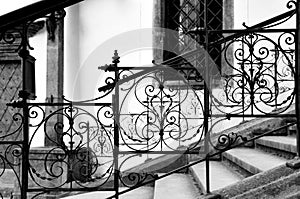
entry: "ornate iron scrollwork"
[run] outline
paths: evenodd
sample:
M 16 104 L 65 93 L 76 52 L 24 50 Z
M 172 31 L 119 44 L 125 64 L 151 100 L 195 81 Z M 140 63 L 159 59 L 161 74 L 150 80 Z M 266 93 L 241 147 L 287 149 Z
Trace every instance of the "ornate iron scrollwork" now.
M 295 93 L 294 88 L 295 77 L 294 54 L 295 45 L 293 33 L 269 33 L 267 34 L 251 32 L 235 39 L 227 43 L 224 48 L 224 59 L 226 63 L 231 69 L 232 73 L 224 76 L 224 85 L 223 100 L 215 96 L 220 101 L 219 106 L 216 106 L 220 112 L 229 113 L 225 111 L 227 107 L 232 107 L 230 114 L 248 114 L 252 115 L 259 114 L 268 114 L 276 108 L 282 108 L 281 113 L 288 109 L 293 102 Z M 229 59 L 231 56 L 226 49 L 235 48 L 233 61 Z
M 139 170 L 134 166 L 145 164 L 150 159 L 147 155 L 178 154 L 191 154 L 203 146 L 210 155 L 210 149 L 221 152 L 247 141 L 248 138 L 236 132 L 214 134 L 213 129 L 219 121 L 223 122 L 233 116 L 242 118 L 244 115 L 266 117 L 270 114 L 283 114 L 292 104 L 296 95 L 295 86 L 296 33 L 290 30 L 278 31 L 269 29 L 281 24 L 295 14 L 253 30 L 249 27 L 227 37 L 229 30 L 222 32 L 221 27 L 208 27 L 213 24 L 206 23 L 206 30 L 198 27 L 203 22 L 205 13 L 197 9 L 204 6 L 204 1 L 186 1 L 181 1 L 178 10 L 178 48 L 180 52 L 196 48 L 191 44 L 192 38 L 184 37 L 183 33 L 189 33 L 190 29 L 198 28 L 200 45 L 206 45 L 208 53 L 231 70 L 208 92 L 198 66 L 205 64 L 205 56 L 191 54 L 188 61 L 184 58 L 170 66 L 156 64 L 150 69 L 143 67 L 118 67 L 120 56 L 115 52 L 113 64 L 105 66 L 105 72 L 110 74 L 99 89 L 98 98 L 81 101 L 71 101 L 62 96 L 62 103 L 28 103 L 24 100 L 13 104 L 28 111 L 28 118 L 18 113 L 12 118 L 19 126 L 9 133 L 0 137 L 5 138 L 15 134 L 20 134 L 23 127 L 30 128 L 26 132 L 30 134 L 29 148 L 24 148 L 28 144 L 21 141 L 0 142 L 7 149 L 0 154 L 0 178 L 9 171 L 15 174 L 18 186 L 23 187 L 20 178 L 21 158 L 28 157 L 30 166 L 22 169 L 29 172 L 29 187 L 36 197 L 46 193 L 64 191 L 73 191 L 100 190 L 108 187 L 117 193 L 120 185 L 132 189 L 157 178 L 153 171 Z M 10 31 L 0 33 L 0 41 L 10 44 L 21 41 L 22 47 L 29 47 L 27 30 L 31 22 L 27 22 L 17 34 Z M 35 139 L 41 139 L 40 134 L 44 135 L 54 146 L 37 148 L 32 146 Z M 53 22 L 66 14 L 62 11 L 47 17 Z M 208 7 L 207 14 L 213 15 L 212 19 L 221 22 L 220 14 L 213 13 Z M 110 103 L 102 103 L 101 99 L 118 92 Z M 44 106 L 58 107 L 58 109 L 46 113 Z M 287 7 L 291 9 L 295 7 L 295 1 L 289 1 Z M 209 6 L 214 4 L 223 7 L 218 1 L 209 1 Z M 48 29 L 52 34 L 55 29 L 50 22 Z M 57 116 L 64 118 L 59 122 L 53 122 Z M 52 139 L 51 134 L 56 134 L 59 140 Z M 224 118 L 215 123 L 214 118 Z M 25 119 L 29 122 L 29 127 L 24 124 Z M 118 186 L 112 185 L 114 179 Z M 5 197 L 1 192 L 0 197 Z
M 60 188 L 72 185 L 69 183 L 75 183 L 78 187 L 82 187 L 90 188 L 91 185 L 86 185 L 86 181 L 93 182 L 99 186 L 106 183 L 112 173 L 112 165 L 113 159 L 112 155 L 113 145 L 112 143 L 113 135 L 111 131 L 112 126 L 109 124 L 104 124 L 103 119 L 107 118 L 111 119 L 112 115 L 110 115 L 111 109 L 109 106 L 99 106 L 97 118 L 83 108 L 70 105 L 46 115 L 42 107 L 38 106 L 31 106 L 29 110 L 30 112 L 31 123 L 30 127 L 34 130 L 30 141 L 30 145 L 38 135 L 39 131 L 42 129 L 46 137 L 48 133 L 52 133 L 60 134 L 61 142 L 57 142 L 52 140 L 55 147 L 35 149 L 31 148 L 30 159 L 30 174 L 33 186 L 43 187 L 49 189 Z M 60 114 L 64 116 L 65 122 L 59 123 L 49 126 L 47 123 Z M 47 139 L 52 139 L 49 135 Z M 37 154 L 40 154 L 37 160 Z
M 121 131 L 120 135 L 124 146 L 131 150 L 139 151 L 166 150 L 175 150 L 182 145 L 186 145 L 193 138 L 194 143 L 202 139 L 200 135 L 195 139 L 195 132 L 199 132 L 194 129 L 202 128 L 203 112 L 203 106 L 200 98 L 184 79 L 182 74 L 172 69 L 159 69 L 135 79 L 129 88 L 124 89 L 120 84 L 120 95 L 122 100 L 120 103 L 120 119 L 119 124 Z

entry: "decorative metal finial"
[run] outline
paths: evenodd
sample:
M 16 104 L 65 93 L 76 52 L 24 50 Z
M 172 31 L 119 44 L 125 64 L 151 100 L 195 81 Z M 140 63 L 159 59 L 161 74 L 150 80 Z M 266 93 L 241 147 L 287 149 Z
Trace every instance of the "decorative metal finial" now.
M 112 57 L 113 61 L 112 62 L 116 64 L 120 62 L 119 59 L 121 58 L 118 56 L 118 52 L 116 49 L 114 52 L 114 56 Z

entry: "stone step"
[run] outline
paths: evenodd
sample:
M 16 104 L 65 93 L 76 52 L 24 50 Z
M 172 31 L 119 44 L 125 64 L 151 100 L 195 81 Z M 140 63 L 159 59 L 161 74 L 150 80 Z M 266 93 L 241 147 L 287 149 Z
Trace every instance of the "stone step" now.
M 290 194 L 284 197 L 284 199 L 299 199 L 300 197 L 300 191 L 298 191 L 298 192 Z
M 284 158 L 280 157 L 270 154 L 267 153 L 257 149 L 247 148 L 242 147 L 240 148 L 235 148 L 223 153 L 223 158 L 227 158 L 226 159 L 244 169 L 252 174 L 256 174 L 260 172 L 269 170 L 278 166 L 285 164 L 287 160 Z
M 119 197 L 121 199 L 153 199 L 153 195 L 154 189 L 153 187 L 141 187 L 124 194 Z M 106 198 L 111 196 L 115 194 L 115 192 L 111 191 L 97 191 L 88 193 L 82 194 L 80 194 L 72 196 L 65 197 L 62 199 L 80 199 L 84 198 L 89 199 L 95 199 Z M 120 192 L 121 191 L 127 188 L 120 188 Z
M 254 189 L 252 189 L 237 196 L 232 198 L 235 199 L 255 198 L 276 199 L 281 199 L 285 198 L 290 195 L 290 199 L 298 195 L 299 193 L 300 184 L 298 183 L 300 179 L 300 173 L 299 171 L 287 176 L 284 176 L 276 180 L 264 185 L 262 185 Z
M 260 138 L 257 141 L 256 139 L 256 144 L 257 144 L 271 148 L 276 149 L 287 152 L 296 154 L 297 153 L 296 146 L 296 137 L 290 136 L 267 136 Z
M 141 187 L 129 192 L 124 194 L 119 197 L 121 199 L 138 199 L 136 198 L 143 199 L 153 199 L 154 189 L 153 187 L 149 187 L 143 186 L 145 187 Z M 127 188 L 120 188 L 120 190 L 125 189 Z
M 194 182 L 189 174 L 185 174 L 177 173 L 169 176 L 156 181 L 155 183 L 154 198 L 155 199 L 193 199 L 198 198 L 200 194 L 200 190 L 196 187 Z
M 235 183 L 243 179 L 241 175 L 239 175 L 235 172 L 219 161 L 210 161 L 209 163 L 210 173 L 209 171 L 210 181 L 210 191 L 218 190 L 219 189 Z M 202 162 L 191 167 L 190 169 L 191 173 L 195 180 L 201 188 L 204 193 L 206 192 L 206 163 Z
M 228 186 L 213 192 L 214 194 L 218 194 L 222 196 L 224 196 L 224 198 L 232 198 L 243 195 L 243 194 L 248 193 L 252 190 L 256 189 L 257 190 L 263 190 L 259 188 L 263 186 L 265 187 L 273 182 L 278 181 L 283 178 L 287 179 L 288 178 L 287 177 L 292 175 L 296 172 L 299 172 L 300 169 L 296 170 L 288 167 L 285 164 L 278 167 L 271 169 L 267 171 L 256 174 L 244 179 L 241 181 L 237 183 Z M 280 182 L 278 185 L 281 187 Z M 249 195 L 251 199 L 252 199 L 251 195 Z M 257 198 L 261 198 L 263 197 L 259 197 Z M 272 193 L 271 190 L 270 193 Z

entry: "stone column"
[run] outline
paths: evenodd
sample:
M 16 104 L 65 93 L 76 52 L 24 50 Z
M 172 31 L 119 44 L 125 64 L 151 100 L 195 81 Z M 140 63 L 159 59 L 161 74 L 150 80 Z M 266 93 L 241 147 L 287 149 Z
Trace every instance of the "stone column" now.
M 153 33 L 152 31 L 153 37 L 153 59 L 158 63 L 162 62 L 163 60 L 163 42 L 164 34 L 161 28 L 163 27 L 163 23 L 162 2 L 161 0 L 153 0 Z
M 51 14 L 46 23 L 47 25 L 48 36 L 47 39 L 47 78 L 46 93 L 47 99 L 45 100 L 49 103 L 58 103 L 62 102 L 63 88 L 63 81 L 64 73 L 63 75 L 64 68 L 63 64 L 64 56 L 64 39 L 63 35 L 64 31 L 64 23 L 63 18 L 55 19 L 55 14 Z M 61 143 L 61 139 L 62 128 L 55 128 L 55 124 L 57 127 L 61 127 L 63 123 L 63 118 L 61 114 L 55 114 L 46 124 L 45 146 L 56 146 Z M 63 107 L 55 106 L 46 106 L 46 113 L 47 115 Z
M 177 13 L 180 6 L 180 0 L 167 1 L 169 0 L 154 0 L 154 18 L 153 23 L 155 28 L 153 34 L 153 47 L 157 49 L 154 52 L 154 60 L 159 62 L 167 60 L 178 55 L 179 50 L 178 48 L 179 36 L 177 31 L 178 29 L 179 16 Z M 173 52 L 168 51 L 163 49 L 172 49 Z M 169 29 L 175 31 L 166 31 Z M 163 27 L 165 29 L 159 29 Z
M 223 30 L 230 30 L 234 28 L 234 0 L 224 0 L 223 3 Z M 234 50 L 232 45 L 227 51 L 227 55 L 222 54 L 222 64 L 221 73 L 224 74 L 230 75 L 232 73 L 233 69 L 230 67 L 229 67 L 224 58 L 226 58 L 223 56 L 227 56 L 227 60 L 233 64 L 234 59 L 233 56 Z M 225 37 L 228 35 L 224 35 Z

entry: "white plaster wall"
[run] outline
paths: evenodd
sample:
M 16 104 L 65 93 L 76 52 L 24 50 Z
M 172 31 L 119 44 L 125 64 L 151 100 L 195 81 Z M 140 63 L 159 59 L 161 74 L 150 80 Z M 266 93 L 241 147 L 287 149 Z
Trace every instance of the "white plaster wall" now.
M 243 22 L 245 22 L 247 26 L 252 26 L 260 22 L 262 22 L 270 18 L 288 11 L 289 10 L 285 7 L 289 1 L 290 0 L 234 0 L 234 25 L 236 29 L 241 28 L 245 29 L 242 25 Z M 286 28 L 288 27 L 292 24 L 291 23 L 285 24 L 280 28 Z
M 86 99 L 87 95 L 85 91 L 88 89 L 93 97 L 94 88 L 87 88 L 87 82 L 91 80 L 91 76 L 98 72 L 97 67 L 103 64 L 109 64 L 113 55 L 113 50 L 98 55 L 99 60 L 96 64 L 92 64 L 88 66 L 85 64 L 90 55 L 98 48 L 113 37 L 133 30 L 152 27 L 152 0 L 100 0 L 87 0 L 67 9 L 65 40 L 65 93 L 67 97 L 77 99 Z M 127 58 L 123 57 L 121 59 L 121 63 L 127 65 L 138 65 L 146 62 L 151 63 L 152 57 L 152 52 L 148 50 L 143 50 L 138 52 L 129 53 Z M 111 47 L 113 49 L 118 49 L 123 47 L 117 44 Z M 152 37 L 148 38 L 152 41 Z
M 151 2 L 151 0 L 146 1 L 144 0 L 101 0 L 103 1 L 95 0 L 88 0 L 80 5 L 80 11 L 79 15 L 80 19 L 79 34 L 81 42 L 80 43 L 80 63 L 82 64 L 91 52 L 100 44 L 110 38 L 123 32 L 146 27 L 151 27 L 152 23 L 152 19 L 151 12 L 149 12 L 148 21 L 147 17 L 143 22 L 141 18 L 142 12 L 145 16 L 145 11 L 151 11 L 148 6 L 147 8 L 143 7 L 143 4 Z
M 64 93 L 67 97 L 72 96 L 73 90 L 74 78 L 76 75 L 80 65 L 79 60 L 79 48 L 80 44 L 78 27 L 79 25 L 79 5 L 75 5 L 66 9 L 67 14 L 65 18 L 65 23 L 64 28 L 65 26 L 64 37 Z M 77 91 L 80 92 L 79 88 L 77 88 Z

